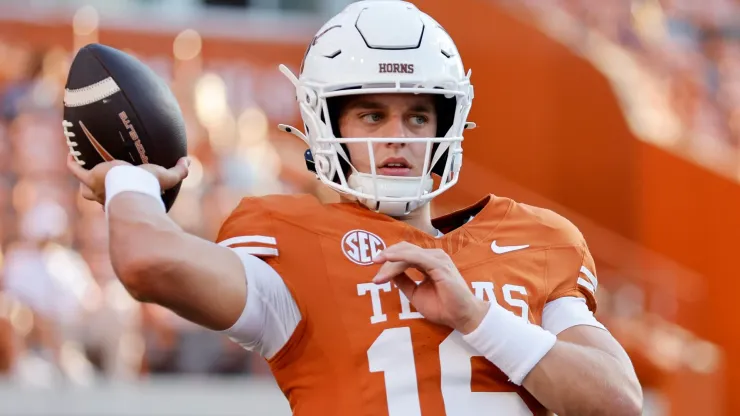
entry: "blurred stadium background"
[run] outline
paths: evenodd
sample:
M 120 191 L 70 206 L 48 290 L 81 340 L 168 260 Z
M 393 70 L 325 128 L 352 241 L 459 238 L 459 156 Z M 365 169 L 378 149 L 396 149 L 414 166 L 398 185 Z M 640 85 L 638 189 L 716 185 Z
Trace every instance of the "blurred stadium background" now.
M 647 415 L 740 415 L 740 351 L 738 246 L 740 221 L 740 0 L 417 0 L 418 6 L 436 17 L 455 38 L 476 85 L 476 103 L 471 117 L 480 127 L 467 135 L 464 172 L 460 184 L 434 204 L 435 212 L 444 213 L 490 192 L 558 210 L 582 229 L 596 259 L 600 280 L 600 318 L 629 350 L 646 392 Z M 0 415 L 282 415 L 290 412 L 261 360 L 219 336 L 189 324 L 161 308 L 135 303 L 118 283 L 108 262 L 105 219 L 100 207 L 82 201 L 64 167 L 66 148 L 61 127 L 62 92 L 68 68 L 76 49 L 90 42 L 102 42 L 137 55 L 171 84 L 187 120 L 193 169 L 171 214 L 187 231 L 213 239 L 221 222 L 244 194 L 310 192 L 327 201 L 335 198 L 305 171 L 302 143 L 274 128 L 277 122 L 298 122 L 292 87 L 276 69 L 280 62 L 297 69 L 308 42 L 321 24 L 351 0 L 0 0 Z

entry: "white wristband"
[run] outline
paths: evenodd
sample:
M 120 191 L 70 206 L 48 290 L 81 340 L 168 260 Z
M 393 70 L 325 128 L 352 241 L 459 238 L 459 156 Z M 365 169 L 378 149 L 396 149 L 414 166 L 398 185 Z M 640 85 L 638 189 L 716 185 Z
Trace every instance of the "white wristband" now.
M 525 377 L 556 343 L 557 339 L 555 335 L 538 326 L 527 322 L 495 303 L 491 303 L 489 310 L 479 326 L 472 332 L 463 336 L 463 340 L 497 366 L 503 373 L 507 375 L 513 384 L 521 385 Z
M 149 172 L 138 167 L 127 165 L 114 166 L 106 175 L 105 180 L 106 197 L 105 206 L 105 212 L 108 213 L 108 207 L 112 199 L 117 195 L 123 192 L 137 192 L 143 194 L 150 195 L 158 201 L 164 213 L 166 211 L 164 203 L 161 198 L 161 188 L 157 178 Z

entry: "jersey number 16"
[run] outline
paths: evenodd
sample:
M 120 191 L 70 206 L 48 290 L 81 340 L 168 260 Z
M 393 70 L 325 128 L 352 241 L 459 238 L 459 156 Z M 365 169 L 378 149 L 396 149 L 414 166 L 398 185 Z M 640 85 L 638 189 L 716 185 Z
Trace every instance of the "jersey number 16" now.
M 513 415 L 533 415 L 518 393 L 513 392 L 472 392 L 471 387 L 472 372 L 471 358 L 480 355 L 463 340 L 460 332 L 454 331 L 439 346 L 439 358 L 441 373 L 441 391 L 447 415 L 468 416 L 490 414 Z M 379 335 L 367 352 L 370 372 L 383 372 L 387 398 L 389 416 L 422 416 L 410 327 L 387 328 Z

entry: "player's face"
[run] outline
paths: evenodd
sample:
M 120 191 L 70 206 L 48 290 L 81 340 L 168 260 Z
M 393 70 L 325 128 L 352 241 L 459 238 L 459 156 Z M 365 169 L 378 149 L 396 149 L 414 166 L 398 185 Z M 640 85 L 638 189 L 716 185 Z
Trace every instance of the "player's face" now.
M 371 94 L 352 97 L 345 104 L 339 119 L 339 127 L 342 138 L 405 138 L 436 137 L 437 120 L 433 97 L 429 95 L 399 94 Z M 413 143 L 381 143 L 373 143 L 374 160 L 377 174 L 389 176 L 421 176 L 427 144 L 423 142 Z M 360 173 L 371 173 L 369 150 L 366 142 L 346 143 L 352 163 Z

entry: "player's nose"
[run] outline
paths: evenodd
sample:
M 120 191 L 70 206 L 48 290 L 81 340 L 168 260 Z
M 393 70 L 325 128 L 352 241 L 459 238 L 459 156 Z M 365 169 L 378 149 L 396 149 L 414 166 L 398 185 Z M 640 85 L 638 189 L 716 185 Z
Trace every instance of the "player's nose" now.
M 397 138 L 404 138 L 408 137 L 408 132 L 406 127 L 403 121 L 402 117 L 392 117 L 385 125 L 384 137 L 399 139 Z M 407 143 L 399 142 L 389 142 L 385 144 L 388 147 L 395 148 L 399 148 L 404 147 Z

